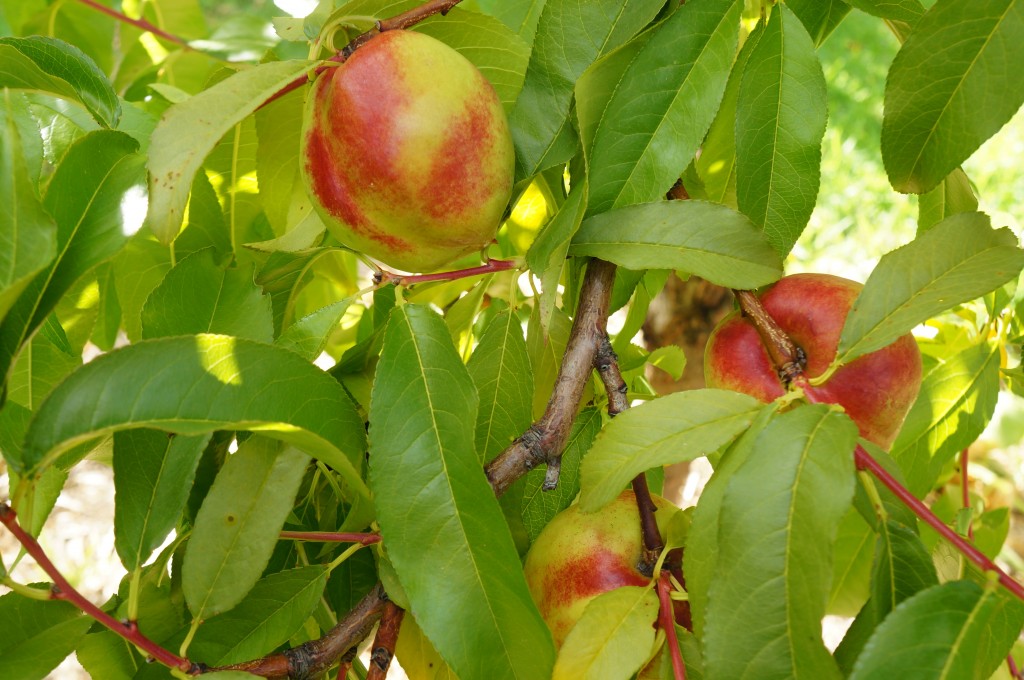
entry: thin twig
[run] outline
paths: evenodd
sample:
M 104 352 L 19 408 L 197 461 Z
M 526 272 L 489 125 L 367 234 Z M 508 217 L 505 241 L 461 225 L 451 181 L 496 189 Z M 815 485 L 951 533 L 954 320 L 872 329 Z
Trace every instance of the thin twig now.
M 353 52 L 375 36 L 383 32 L 391 30 L 403 30 L 436 14 L 445 14 L 462 0 L 432 0 L 395 16 L 378 22 L 375 28 L 354 38 L 342 51 L 344 57 L 350 56 Z
M 516 269 L 521 263 L 515 260 L 499 260 L 489 259 L 486 264 L 478 266 L 457 270 L 427 274 L 402 275 L 384 270 L 375 275 L 375 280 L 384 283 L 392 283 L 396 285 L 407 286 L 422 283 L 448 281 Z
M 751 291 L 734 290 L 734 294 L 745 316 L 749 318 L 757 331 L 781 380 L 788 386 L 796 376 L 802 374 L 806 365 L 806 354 L 779 326 L 764 308 L 759 298 Z
M 666 642 L 672 663 L 674 680 L 686 680 L 686 671 L 675 629 L 674 610 L 670 594 L 672 587 L 668 572 L 663 571 L 659 576 L 656 587 L 660 605 L 659 610 L 659 622 L 666 635 Z
M 382 680 L 386 678 L 389 666 L 394 656 L 401 625 L 405 611 L 393 603 L 389 601 L 385 606 L 378 630 L 371 646 L 371 656 L 366 680 Z
M 94 0 L 76 0 L 80 3 L 109 16 L 119 21 L 136 27 L 142 30 L 153 34 L 168 41 L 179 45 L 188 50 L 194 50 L 187 41 L 180 37 L 169 33 L 163 30 L 144 19 L 134 19 L 123 14 Z
M 520 477 L 539 464 L 546 463 L 549 467 L 549 473 L 558 466 L 561 454 L 577 412 L 585 388 L 590 376 L 601 339 L 607 335 L 605 331 L 611 292 L 614 283 L 615 265 L 595 258 L 589 263 L 579 297 L 579 304 L 560 369 L 550 398 L 544 413 L 524 434 L 486 466 L 485 471 L 495 493 L 500 496 Z M 554 488 L 558 479 L 549 474 L 544 483 L 544 489 Z
M 154 642 L 142 634 L 135 621 L 118 621 L 88 600 L 73 588 L 48 557 L 37 541 L 21 527 L 17 519 L 16 512 L 5 503 L 0 503 L 0 523 L 4 524 L 14 535 L 26 551 L 53 581 L 50 592 L 51 599 L 67 601 L 77 607 L 83 612 L 122 637 L 154 659 L 167 666 L 187 672 L 197 672 L 199 668 L 186 659 L 172 653 Z
M 971 506 L 969 489 L 969 448 L 965 447 L 961 452 L 960 458 L 962 496 L 962 503 L 964 508 L 970 510 Z M 973 527 L 973 517 L 968 516 L 967 535 L 969 540 L 973 542 L 974 538 Z
M 339 542 L 358 543 L 365 546 L 375 544 L 381 541 L 380 535 L 375 533 L 346 533 L 324 532 L 281 531 L 279 535 L 280 539 L 292 540 L 323 542 Z

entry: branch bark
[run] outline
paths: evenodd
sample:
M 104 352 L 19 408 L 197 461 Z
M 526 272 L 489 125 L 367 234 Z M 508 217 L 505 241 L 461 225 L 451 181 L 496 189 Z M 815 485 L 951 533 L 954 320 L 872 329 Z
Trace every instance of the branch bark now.
M 486 466 L 485 472 L 496 495 L 500 496 L 520 477 L 539 464 L 547 463 L 549 472 L 543 487 L 548 491 L 556 486 L 561 454 L 573 423 L 602 338 L 607 338 L 605 330 L 611 293 L 615 274 L 615 264 L 595 259 L 589 263 L 579 297 L 579 304 L 555 386 L 544 413 L 524 434 Z

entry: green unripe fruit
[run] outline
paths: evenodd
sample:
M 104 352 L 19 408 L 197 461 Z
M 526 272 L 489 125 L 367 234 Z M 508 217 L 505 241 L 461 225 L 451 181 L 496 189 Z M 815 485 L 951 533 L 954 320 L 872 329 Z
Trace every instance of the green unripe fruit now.
M 514 152 L 507 120 L 494 88 L 468 60 L 444 43 L 420 33 L 395 29 L 372 38 L 341 65 L 324 71 L 315 82 L 307 98 L 301 141 L 302 174 L 312 203 L 332 234 L 344 244 L 396 268 L 408 271 L 433 271 L 492 242 L 510 197 L 514 176 Z

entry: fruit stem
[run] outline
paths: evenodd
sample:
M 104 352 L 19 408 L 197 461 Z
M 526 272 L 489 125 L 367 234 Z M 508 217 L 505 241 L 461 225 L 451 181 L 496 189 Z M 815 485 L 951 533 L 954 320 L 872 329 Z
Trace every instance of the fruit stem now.
M 67 601 L 154 659 L 169 667 L 190 673 L 197 672 L 198 667 L 187 659 L 176 655 L 144 636 L 140 631 L 135 621 L 118 621 L 95 605 L 75 590 L 50 560 L 37 541 L 19 525 L 16 512 L 5 503 L 0 503 L 0 521 L 17 539 L 26 551 L 52 580 L 53 584 L 50 589 L 50 599 Z
M 364 546 L 375 544 L 381 541 L 380 535 L 375 533 L 353 533 L 319 532 L 283 531 L 279 535 L 280 539 L 306 541 L 333 542 L 348 542 L 357 543 Z
M 685 664 L 683 660 L 675 628 L 673 603 L 670 596 L 671 584 L 668 572 L 662 572 L 657 582 L 657 591 L 660 605 L 659 610 L 659 622 L 666 635 L 666 642 L 672 663 L 674 680 L 686 680 Z
M 489 259 L 487 263 L 479 266 L 456 270 L 429 274 L 400 275 L 380 268 L 374 275 L 374 282 L 384 284 L 391 283 L 397 286 L 409 286 L 421 283 L 444 281 L 449 281 L 497 272 L 513 270 L 519 267 L 522 263 L 515 259 L 507 260 L 499 260 Z
M 366 680 L 384 680 L 393 657 L 405 611 L 390 601 L 385 604 L 379 627 L 371 646 L 371 653 Z
M 734 290 L 734 294 L 744 315 L 749 318 L 757 331 L 782 382 L 788 387 L 797 377 L 802 375 L 806 365 L 806 356 L 803 350 L 789 337 L 766 311 L 760 299 L 752 291 Z
M 653 575 L 654 567 L 664 549 L 664 544 L 657 525 L 655 517 L 656 507 L 652 499 L 645 474 L 641 473 L 632 480 L 631 485 L 635 495 L 640 517 L 640 526 L 643 539 L 643 547 L 640 562 L 637 566 L 639 571 L 646 576 Z
M 357 49 L 377 35 L 386 31 L 406 29 L 436 14 L 445 14 L 462 0 L 430 0 L 421 5 L 387 19 L 378 21 L 376 27 L 354 38 L 341 52 L 345 59 Z

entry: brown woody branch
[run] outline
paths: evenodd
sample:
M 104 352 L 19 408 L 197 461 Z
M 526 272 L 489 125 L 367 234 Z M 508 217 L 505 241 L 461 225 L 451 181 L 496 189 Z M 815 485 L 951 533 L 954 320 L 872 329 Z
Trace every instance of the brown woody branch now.
M 356 37 L 340 52 L 345 59 L 356 50 L 375 36 L 383 32 L 391 30 L 403 30 L 436 14 L 444 15 L 462 0 L 431 0 L 408 11 L 387 19 L 376 22 L 375 28 Z
M 385 680 L 391 662 L 394 656 L 401 625 L 405 611 L 393 603 L 389 601 L 385 606 L 378 630 L 371 647 L 371 657 L 366 680 Z
M 558 376 L 544 414 L 516 441 L 486 466 L 485 471 L 496 495 L 500 496 L 520 477 L 539 464 L 547 464 L 548 472 L 543 486 L 548 491 L 557 485 L 562 450 L 567 440 L 602 339 L 606 337 L 606 326 L 610 297 L 614 281 L 615 265 L 595 258 L 589 263 L 579 297 L 579 304 Z

